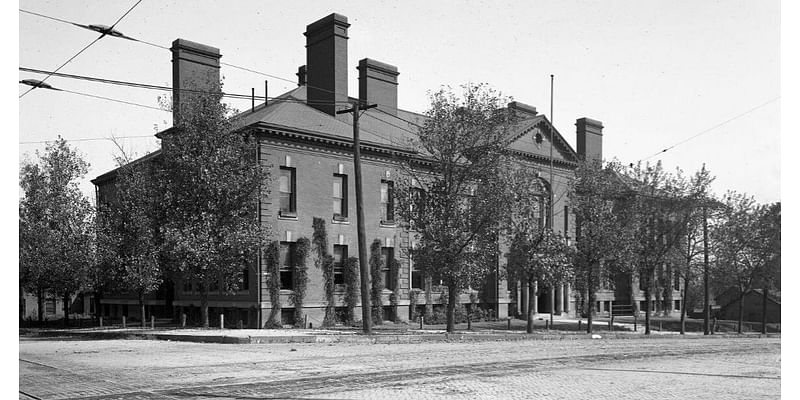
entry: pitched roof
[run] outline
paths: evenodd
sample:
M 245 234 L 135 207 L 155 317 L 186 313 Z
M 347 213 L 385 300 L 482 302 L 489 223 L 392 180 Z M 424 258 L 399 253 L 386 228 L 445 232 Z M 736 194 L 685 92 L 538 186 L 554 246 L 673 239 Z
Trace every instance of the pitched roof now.
M 351 139 L 353 134 L 352 121 L 352 114 L 343 114 L 336 117 L 332 116 L 306 104 L 307 95 L 306 86 L 300 86 L 279 96 L 265 104 L 258 105 L 254 110 L 241 113 L 233 118 L 244 126 L 254 125 L 258 123 L 267 124 L 276 128 L 297 129 L 327 135 L 331 135 L 345 139 Z M 408 111 L 398 110 L 398 118 L 387 114 L 377 109 L 370 109 L 361 114 L 360 121 L 360 137 L 363 142 L 398 147 L 407 147 L 407 143 L 415 136 L 418 129 L 417 125 L 424 123 L 424 116 Z

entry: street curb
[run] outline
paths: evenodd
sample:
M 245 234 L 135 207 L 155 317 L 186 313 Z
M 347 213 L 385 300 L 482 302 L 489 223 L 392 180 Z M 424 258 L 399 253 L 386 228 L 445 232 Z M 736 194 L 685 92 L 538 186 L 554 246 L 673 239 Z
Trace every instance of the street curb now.
M 537 332 L 533 334 L 517 333 L 513 334 L 487 333 L 395 334 L 375 334 L 368 336 L 359 334 L 339 335 L 335 334 L 305 335 L 287 335 L 243 336 L 171 334 L 152 332 L 118 331 L 114 332 L 104 331 L 34 330 L 20 329 L 20 335 L 34 335 L 42 337 L 84 337 L 88 339 L 128 339 L 178 341 L 199 343 L 244 344 L 335 343 L 360 344 L 400 344 L 438 342 L 473 342 L 496 341 L 547 340 L 592 340 L 591 335 L 583 333 L 555 334 Z M 657 334 L 648 336 L 642 334 L 602 332 L 594 334 L 602 336 L 599 340 L 619 339 L 626 340 L 637 339 L 654 340 L 672 338 L 680 338 L 688 340 L 735 338 L 781 338 L 781 333 L 755 334 L 717 334 L 708 336 L 700 335 Z

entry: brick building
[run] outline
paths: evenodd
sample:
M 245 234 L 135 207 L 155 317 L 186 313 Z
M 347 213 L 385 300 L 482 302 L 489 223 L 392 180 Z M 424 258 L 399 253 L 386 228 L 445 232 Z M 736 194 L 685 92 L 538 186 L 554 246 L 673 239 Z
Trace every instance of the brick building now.
M 348 96 L 347 31 L 350 25 L 343 15 L 332 14 L 305 27 L 307 64 L 298 68 L 298 87 L 234 117 L 244 126 L 257 132 L 260 159 L 273 166 L 271 196 L 260 201 L 260 223 L 270 227 L 274 240 L 280 241 L 284 278 L 279 298 L 284 307 L 291 307 L 290 297 L 291 249 L 300 237 L 311 238 L 313 234 L 312 222 L 315 217 L 325 219 L 330 253 L 338 263 L 350 256 L 357 256 L 355 192 L 352 150 L 352 115 L 335 113 L 357 99 Z M 393 178 L 397 176 L 398 157 L 410 152 L 404 145 L 425 116 L 398 108 L 398 67 L 364 57 L 358 64 L 359 99 L 378 104 L 378 108 L 365 111 L 360 120 L 363 185 L 367 244 L 379 241 L 386 272 L 394 258 L 399 264 L 396 281 L 389 282 L 383 294 L 383 303 L 388 304 L 391 293 L 396 295 L 396 317 L 401 320 L 408 320 L 411 289 L 424 290 L 426 286 L 403 250 L 412 245 L 413 237 L 395 221 L 392 205 Z M 576 121 L 577 152 L 535 107 L 512 101 L 509 105 L 521 116 L 511 147 L 518 159 L 545 172 L 539 176 L 554 193 L 553 228 L 574 238 L 574 222 L 565 193 L 579 158 L 602 159 L 602 123 L 583 117 Z M 212 290 L 209 297 L 211 319 L 224 312 L 228 321 L 242 320 L 245 326 L 263 327 L 271 310 L 265 262 L 261 258 L 256 266 L 243 272 L 239 290 L 234 295 Z M 204 89 L 202 82 L 218 81 L 221 55 L 219 49 L 177 38 L 172 44 L 173 100 L 179 103 L 181 89 Z M 475 288 L 482 307 L 498 311 L 501 317 L 525 312 L 529 294 L 523 285 L 498 279 L 506 258 L 500 257 L 493 275 L 482 288 Z M 146 301 L 152 313 L 171 318 L 183 311 L 190 315 L 198 313 L 199 299 L 196 286 L 176 275 Z M 305 318 L 316 327 L 321 325 L 326 305 L 322 272 L 310 260 L 308 271 L 309 282 L 303 304 Z M 557 314 L 575 314 L 575 297 L 568 284 L 558 288 L 539 288 L 536 304 L 538 312 L 549 312 L 551 302 Z M 118 294 L 102 299 L 101 313 L 114 316 L 137 313 L 135 297 Z M 112 193 L 116 171 L 111 171 L 93 180 L 98 190 L 99 201 Z M 598 312 L 615 297 L 613 292 L 598 295 Z M 335 307 L 343 307 L 343 291 L 336 290 Z M 552 145 L 553 182 L 547 182 Z M 426 296 L 417 295 L 416 304 L 425 306 Z M 461 303 L 470 303 L 470 294 L 462 294 Z M 290 313 L 284 313 L 283 323 L 292 323 Z M 440 303 L 438 293 L 429 297 L 433 303 Z M 146 157 L 160 157 L 158 151 Z

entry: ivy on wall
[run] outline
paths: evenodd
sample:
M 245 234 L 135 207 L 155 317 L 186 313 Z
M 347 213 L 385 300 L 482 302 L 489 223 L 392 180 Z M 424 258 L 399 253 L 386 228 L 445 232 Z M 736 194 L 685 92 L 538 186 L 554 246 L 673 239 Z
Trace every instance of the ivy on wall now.
M 293 258 L 294 262 L 293 285 L 293 291 L 290 297 L 295 309 L 294 314 L 294 324 L 296 328 L 302 326 L 303 317 L 302 314 L 303 301 L 305 297 L 308 280 L 307 265 L 306 263 L 310 249 L 310 240 L 304 237 L 298 239 L 294 247 L 294 251 Z
M 351 324 L 355 324 L 355 308 L 358 304 L 359 298 L 359 262 L 357 257 L 350 257 L 343 262 L 343 274 L 346 285 L 346 290 L 344 299 L 347 309 L 347 323 Z
M 265 251 L 265 257 L 266 269 L 268 273 L 268 287 L 271 305 L 272 306 L 269 318 L 265 325 L 265 328 L 280 328 L 281 324 L 280 317 L 281 313 L 280 294 L 280 245 L 278 241 L 274 241 L 269 243 Z
M 393 284 L 394 289 L 391 294 L 389 299 L 392 310 L 392 314 L 395 322 L 399 322 L 398 309 L 398 302 L 400 294 L 399 275 L 401 266 L 397 259 L 393 259 L 390 268 L 390 279 Z
M 370 246 L 370 255 L 369 260 L 370 272 L 372 283 L 370 295 L 372 307 L 372 318 L 374 323 L 378 325 L 382 324 L 383 318 L 382 298 L 381 294 L 384 287 L 382 280 L 382 274 L 381 269 L 382 265 L 381 254 L 381 243 L 379 239 L 375 239 Z
M 324 321 L 322 325 L 326 327 L 335 325 L 335 313 L 334 309 L 335 303 L 335 299 L 334 295 L 335 289 L 333 257 L 328 252 L 328 244 L 325 220 L 314 216 L 312 225 L 313 231 L 312 242 L 313 242 L 316 254 L 315 266 L 322 269 L 323 275 L 323 282 L 326 304 Z

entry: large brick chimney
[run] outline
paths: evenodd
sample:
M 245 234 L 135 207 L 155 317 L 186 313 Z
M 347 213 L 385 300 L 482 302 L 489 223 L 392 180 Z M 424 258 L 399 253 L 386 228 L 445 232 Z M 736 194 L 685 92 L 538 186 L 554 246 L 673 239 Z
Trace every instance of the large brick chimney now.
M 576 125 L 577 129 L 576 133 L 577 151 L 580 158 L 592 162 L 602 162 L 603 158 L 602 151 L 602 132 L 603 126 L 601 122 L 584 117 L 576 120 Z
M 194 93 L 185 89 L 207 92 L 220 91 L 220 61 L 221 55 L 219 49 L 183 39 L 176 39 L 172 44 L 173 94 L 173 127 L 178 125 L 180 111 L 182 107 L 192 96 L 196 96 L 201 93 Z
M 391 65 L 367 58 L 359 61 L 358 69 L 359 71 L 359 99 L 370 104 L 378 103 L 378 108 L 396 116 L 398 103 L 397 88 L 398 84 L 397 77 L 399 74 L 396 67 Z
M 340 102 L 339 107 L 345 107 L 348 100 L 347 49 L 347 30 L 350 25 L 347 21 L 347 17 L 335 13 L 327 16 L 307 26 L 305 34 L 307 41 L 307 101 L 309 105 L 331 115 L 335 116 L 337 105 L 333 102 Z

